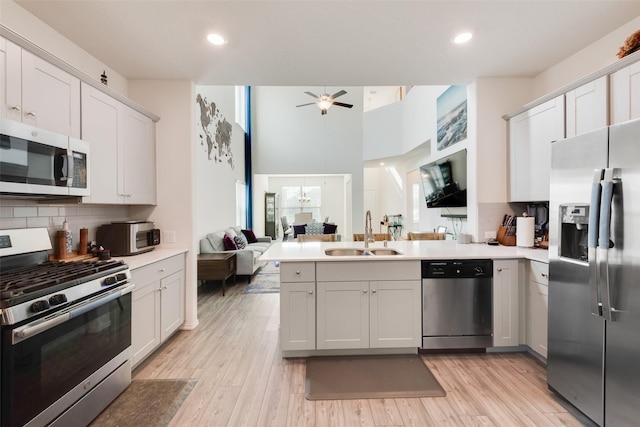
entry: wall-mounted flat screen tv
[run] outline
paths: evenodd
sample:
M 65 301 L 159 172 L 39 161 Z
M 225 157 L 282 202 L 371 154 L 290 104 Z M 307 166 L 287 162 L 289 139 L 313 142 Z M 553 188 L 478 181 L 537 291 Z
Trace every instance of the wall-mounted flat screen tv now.
M 420 171 L 425 197 L 427 208 L 462 207 L 467 207 L 467 150 L 464 149 L 450 155 L 420 167 Z

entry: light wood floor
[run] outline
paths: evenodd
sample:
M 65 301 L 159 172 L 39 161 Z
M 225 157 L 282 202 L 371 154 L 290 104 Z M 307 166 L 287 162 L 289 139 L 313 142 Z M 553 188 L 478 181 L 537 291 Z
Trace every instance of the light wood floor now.
M 525 353 L 422 355 L 423 359 L 447 392 L 447 397 L 428 398 L 309 401 L 304 399 L 305 359 L 282 359 L 278 343 L 279 311 L 279 294 L 242 294 L 243 280 L 239 284 L 227 290 L 227 295 L 222 297 L 219 288 L 200 288 L 198 309 L 200 326 L 192 331 L 180 331 L 134 371 L 134 379 L 165 378 L 195 378 L 198 382 L 172 421 L 171 426 L 292 426 L 439 426 L 443 425 L 486 426 L 578 426 L 582 424 L 564 408 L 547 388 L 545 367 Z

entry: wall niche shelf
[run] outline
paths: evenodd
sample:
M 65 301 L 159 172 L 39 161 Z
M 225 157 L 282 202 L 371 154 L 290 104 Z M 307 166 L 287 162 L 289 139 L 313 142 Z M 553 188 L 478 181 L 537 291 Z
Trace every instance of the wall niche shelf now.
M 454 218 L 465 219 L 467 218 L 467 214 L 441 214 L 441 217 L 446 218 Z

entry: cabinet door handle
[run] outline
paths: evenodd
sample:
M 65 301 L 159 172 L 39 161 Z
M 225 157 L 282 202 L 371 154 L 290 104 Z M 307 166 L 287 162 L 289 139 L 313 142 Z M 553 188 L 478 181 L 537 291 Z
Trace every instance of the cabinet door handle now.
M 375 294 L 376 293 L 376 289 L 373 289 L 372 292 L 373 293 Z
M 498 268 L 497 271 L 497 272 L 501 272 L 502 270 L 502 268 Z
M 311 295 L 313 295 L 314 291 L 312 290 L 311 290 L 307 292 Z
M 548 277 L 548 274 L 544 273 L 541 273 L 541 276 L 544 278 Z
M 165 270 L 166 269 L 162 268 L 158 271 L 163 272 L 165 272 Z
M 300 275 L 301 274 L 300 271 L 296 271 L 295 273 L 296 275 Z
M 367 292 L 366 288 L 365 290 L 364 288 L 363 293 L 366 294 Z
M 36 117 L 36 112 L 34 111 L 30 111 L 26 113 L 27 116 Z
M 18 105 L 13 105 L 15 106 L 11 106 L 10 109 L 14 111 L 19 112 L 21 111 L 21 107 Z

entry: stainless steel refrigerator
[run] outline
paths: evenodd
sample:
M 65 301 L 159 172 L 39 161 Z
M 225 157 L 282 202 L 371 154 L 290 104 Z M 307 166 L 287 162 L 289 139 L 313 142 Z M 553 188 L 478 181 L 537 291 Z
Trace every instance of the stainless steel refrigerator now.
M 635 120 L 553 143 L 550 199 L 548 359 L 548 386 L 599 425 L 616 426 L 638 425 L 640 414 L 640 120 Z

